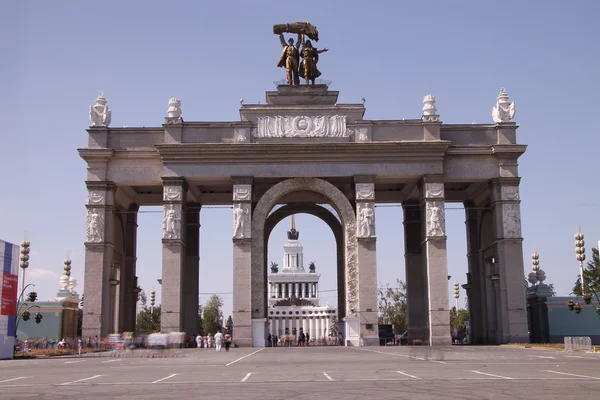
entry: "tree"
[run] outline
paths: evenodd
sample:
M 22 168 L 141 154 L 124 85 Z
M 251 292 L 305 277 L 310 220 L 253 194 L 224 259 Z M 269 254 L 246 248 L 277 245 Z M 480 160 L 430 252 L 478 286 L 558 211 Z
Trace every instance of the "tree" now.
M 587 265 L 583 273 L 586 287 L 592 290 L 596 293 L 600 293 L 600 261 L 599 250 L 596 248 L 592 248 L 592 260 L 588 261 Z M 573 293 L 582 296 L 580 279 L 578 278 L 573 289 Z
M 223 317 L 221 309 L 223 305 L 222 299 L 217 295 L 213 294 L 206 303 L 203 308 L 203 323 L 202 321 L 203 332 L 206 334 L 213 334 L 222 329 L 222 319 Z
M 144 290 L 141 290 L 138 295 L 138 300 L 143 309 L 147 307 L 147 296 Z
M 137 315 L 136 324 L 136 333 L 151 333 L 160 332 L 161 326 L 161 305 L 150 308 L 146 307 Z
M 329 332 L 329 336 L 337 338 L 339 326 L 337 316 L 333 316 L 331 320 L 331 322 Z
M 381 286 L 378 291 L 379 303 L 379 324 L 392 324 L 393 328 L 395 334 L 402 334 L 407 328 L 407 319 L 408 311 L 406 297 L 406 284 L 398 278 L 396 282 L 397 286 L 396 288 L 391 288 L 388 283 L 385 287 Z
M 450 322 L 453 327 L 456 327 L 463 337 L 466 335 L 466 326 L 465 322 L 469 320 L 469 311 L 466 309 L 459 309 L 458 312 L 454 306 L 450 311 Z
M 271 268 L 271 273 L 277 273 L 278 271 L 278 264 L 275 262 L 271 262 L 270 266 Z
M 198 334 L 202 336 L 204 336 L 203 325 L 203 316 L 202 318 L 203 311 L 203 307 L 200 303 L 198 306 Z
M 233 320 L 231 315 L 230 314 L 227 320 L 225 325 L 226 331 L 228 331 L 232 336 L 233 334 Z

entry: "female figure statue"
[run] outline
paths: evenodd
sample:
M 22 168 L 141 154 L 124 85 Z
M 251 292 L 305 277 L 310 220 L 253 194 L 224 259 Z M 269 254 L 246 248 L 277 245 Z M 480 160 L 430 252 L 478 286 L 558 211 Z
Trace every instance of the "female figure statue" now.
M 319 58 L 319 54 L 323 53 L 328 51 L 328 49 L 319 50 L 312 46 L 311 40 L 305 40 L 302 50 L 301 55 L 303 59 L 301 63 L 299 72 L 299 76 L 306 80 L 306 84 L 309 84 L 309 79 L 313 86 L 315 83 L 315 79 L 319 77 L 322 73 L 317 69 L 317 65 Z

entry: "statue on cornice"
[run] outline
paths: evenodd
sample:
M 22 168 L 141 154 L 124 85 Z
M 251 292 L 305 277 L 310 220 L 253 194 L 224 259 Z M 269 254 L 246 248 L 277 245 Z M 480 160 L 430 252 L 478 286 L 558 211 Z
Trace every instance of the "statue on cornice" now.
M 103 96 L 103 92 L 99 92 L 96 101 L 94 105 L 90 106 L 90 115 L 91 127 L 109 127 L 111 120 L 111 112 L 108 107 L 106 99 Z

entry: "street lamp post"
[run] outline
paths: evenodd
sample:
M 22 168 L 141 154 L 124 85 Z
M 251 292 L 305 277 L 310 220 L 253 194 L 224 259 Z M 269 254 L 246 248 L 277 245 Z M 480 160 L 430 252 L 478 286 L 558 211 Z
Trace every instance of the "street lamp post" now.
M 455 282 L 454 285 L 454 291 L 455 305 L 455 309 L 457 313 L 458 311 L 458 300 L 460 296 L 459 287 L 459 282 Z
M 583 297 L 585 294 L 585 287 L 584 274 L 583 263 L 586 257 L 585 254 L 585 249 L 584 234 L 580 232 L 580 228 L 578 228 L 578 233 L 575 234 L 576 258 L 579 263 L 580 269 L 580 275 L 581 293 Z
M 20 260 L 20 267 L 22 270 L 22 284 L 21 289 L 23 292 L 25 285 L 25 272 L 29 265 L 30 242 L 26 240 L 24 240 L 23 242 L 22 240 L 20 252 L 21 253 Z

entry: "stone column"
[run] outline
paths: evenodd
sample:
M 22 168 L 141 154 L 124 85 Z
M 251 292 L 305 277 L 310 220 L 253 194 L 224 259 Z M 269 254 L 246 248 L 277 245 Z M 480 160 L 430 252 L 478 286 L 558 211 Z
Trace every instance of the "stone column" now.
M 110 296 L 109 283 L 114 247 L 114 197 L 116 188 L 112 182 L 102 181 L 90 181 L 86 182 L 88 192 L 86 205 L 87 213 L 85 248 L 85 262 L 84 285 L 85 300 L 84 304 L 82 328 L 84 337 L 95 337 L 101 338 L 109 335 L 110 320 Z
M 357 229 L 358 277 L 358 298 L 359 310 L 347 310 L 352 315 L 360 316 L 360 334 L 364 341 L 365 345 L 378 345 L 379 341 L 377 328 L 378 320 L 377 279 L 376 254 L 375 209 L 375 190 L 372 177 L 355 177 L 355 188 Z
M 492 205 L 494 220 L 495 247 L 499 274 L 500 315 L 499 337 L 504 344 L 512 342 L 523 343 L 528 341 L 528 333 L 525 291 L 523 289 L 524 274 L 520 207 L 519 186 L 520 178 L 498 178 L 492 180 Z
M 235 180 L 233 187 L 233 293 L 233 313 L 235 332 L 235 340 L 238 345 L 245 347 L 252 346 L 253 331 L 252 326 L 252 314 L 254 303 L 252 274 L 251 267 L 251 214 L 252 186 L 250 181 L 239 181 Z M 261 298 L 265 295 L 261 292 Z
M 469 308 L 471 332 L 470 343 L 475 344 L 485 344 L 485 334 L 486 328 L 483 309 L 485 302 L 485 289 L 484 291 L 485 277 L 483 271 L 483 265 L 481 265 L 480 248 L 480 212 L 470 200 L 464 203 L 465 210 L 467 241 L 468 278 L 467 285 L 468 289 L 467 294 L 469 298 Z
M 163 182 L 163 213 L 162 244 L 163 252 L 162 261 L 161 310 L 161 332 L 181 332 L 184 328 L 184 305 L 183 286 L 185 266 L 187 261 L 185 240 L 186 228 L 186 210 L 187 183 L 183 177 L 164 177 Z
M 189 335 L 198 333 L 198 314 L 199 292 L 199 250 L 200 228 L 200 216 L 201 204 L 193 203 L 195 204 L 187 204 L 186 223 L 186 260 L 185 264 L 183 285 L 184 289 L 184 329 Z
M 443 176 L 429 175 L 424 177 L 421 185 L 422 197 L 422 215 L 425 219 L 424 230 L 425 239 L 422 245 L 422 252 L 427 273 L 429 320 L 429 345 L 451 345 L 448 294 L 448 277 L 446 242 L 444 186 Z
M 408 311 L 408 342 L 413 344 L 415 340 L 425 343 L 429 340 L 428 323 L 428 309 L 427 272 L 423 262 L 422 250 L 423 236 L 421 213 L 420 205 L 416 202 L 410 203 L 403 203 L 404 219 L 405 263 L 406 290 Z

